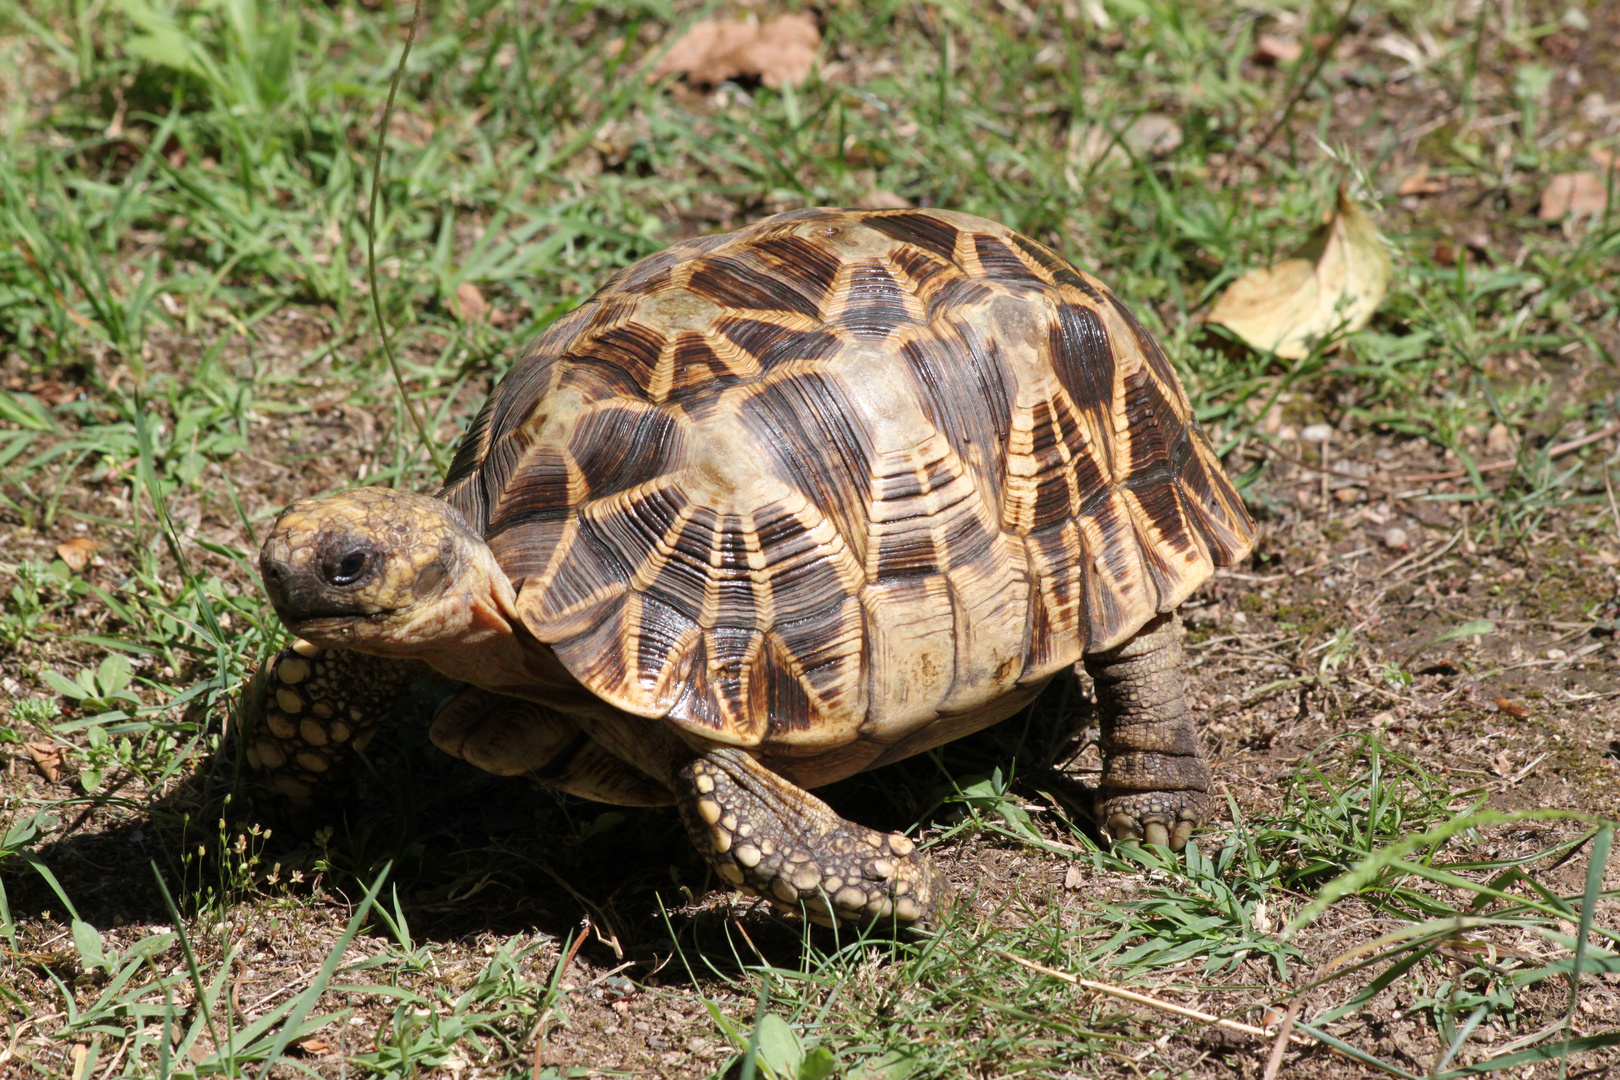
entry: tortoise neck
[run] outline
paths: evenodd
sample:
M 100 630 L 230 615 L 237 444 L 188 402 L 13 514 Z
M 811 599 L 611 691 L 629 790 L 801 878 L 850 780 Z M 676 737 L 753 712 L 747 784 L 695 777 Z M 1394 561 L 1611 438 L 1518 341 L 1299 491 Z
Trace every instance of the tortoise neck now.
M 456 625 L 436 641 L 430 654 L 421 657 L 438 670 L 456 680 L 498 693 L 542 701 L 551 695 L 577 691 L 579 686 L 548 645 L 538 640 L 528 629 L 517 611 L 516 596 L 510 581 L 487 548 L 481 546 L 470 552 L 474 565 L 465 578 L 464 594 L 448 609 Z

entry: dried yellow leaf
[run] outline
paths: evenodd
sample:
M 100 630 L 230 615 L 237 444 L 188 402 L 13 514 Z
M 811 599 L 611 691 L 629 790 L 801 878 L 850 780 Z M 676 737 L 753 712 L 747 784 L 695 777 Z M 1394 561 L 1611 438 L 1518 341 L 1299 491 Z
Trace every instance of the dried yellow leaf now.
M 1218 299 L 1205 320 L 1224 325 L 1250 346 L 1289 359 L 1303 359 L 1317 341 L 1333 336 L 1365 327 L 1386 294 L 1393 270 L 1389 253 L 1377 229 L 1340 187 L 1335 211 L 1291 257 L 1269 268 L 1251 270 L 1232 283 Z

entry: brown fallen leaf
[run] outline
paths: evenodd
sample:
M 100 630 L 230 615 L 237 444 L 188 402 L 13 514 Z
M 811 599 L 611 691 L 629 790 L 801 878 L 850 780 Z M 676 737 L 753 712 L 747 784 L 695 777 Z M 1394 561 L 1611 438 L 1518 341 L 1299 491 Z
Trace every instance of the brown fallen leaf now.
M 1594 215 L 1603 213 L 1607 204 L 1608 193 L 1605 179 L 1592 172 L 1583 171 L 1554 175 L 1542 193 L 1538 215 L 1543 220 L 1552 221 L 1561 219 L 1568 214 L 1583 215 Z
M 453 312 L 462 323 L 476 322 L 485 317 L 490 307 L 477 286 L 470 282 L 463 282 L 457 286 L 452 304 Z
M 1527 708 L 1501 696 L 1496 696 L 1493 701 L 1501 711 L 1517 719 L 1523 719 L 1531 715 L 1531 711 Z
M 57 545 L 56 552 L 66 565 L 75 572 L 82 573 L 87 567 L 94 552 L 102 546 L 101 542 L 85 537 L 74 537 Z
M 1416 171 L 1404 179 L 1397 190 L 1399 196 L 1430 195 L 1445 191 L 1448 186 L 1447 178 L 1430 174 L 1427 165 L 1420 165 Z
M 55 783 L 60 775 L 64 753 L 63 748 L 53 743 L 45 742 L 26 742 L 24 748 L 40 773 L 48 782 Z
M 1257 64 L 1272 65 L 1297 61 L 1303 53 L 1303 47 L 1296 38 L 1278 35 L 1262 34 L 1257 40 L 1250 58 Z
M 778 88 L 801 84 L 811 72 L 822 37 L 812 17 L 804 14 L 781 15 L 762 23 L 752 19 L 745 21 L 702 20 L 691 27 L 662 58 L 651 73 L 654 79 L 677 73 L 693 84 L 710 85 L 741 78 L 757 77 L 768 87 Z
M 1217 300 L 1205 319 L 1227 327 L 1250 346 L 1289 359 L 1305 358 L 1314 342 L 1335 333 L 1349 333 L 1366 325 L 1385 296 L 1393 272 L 1387 247 L 1376 229 L 1341 187 L 1338 192 L 1336 208 L 1292 257 L 1268 268 L 1251 270 L 1233 282 Z
M 318 1055 L 324 1055 L 334 1053 L 334 1048 L 327 1042 L 319 1037 L 310 1037 L 299 1041 L 295 1044 L 306 1053 Z

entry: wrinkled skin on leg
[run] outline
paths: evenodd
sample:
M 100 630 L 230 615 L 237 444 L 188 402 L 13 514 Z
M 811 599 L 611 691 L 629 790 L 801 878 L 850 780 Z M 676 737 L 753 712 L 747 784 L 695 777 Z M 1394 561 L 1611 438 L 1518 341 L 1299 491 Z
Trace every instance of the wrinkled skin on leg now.
M 907 836 L 882 833 L 840 818 L 828 805 L 762 766 L 740 750 L 725 747 L 701 755 L 676 771 L 675 786 L 681 817 L 696 846 L 722 879 L 746 892 L 767 898 L 784 911 L 803 905 L 811 919 L 826 926 L 837 920 L 856 923 L 892 921 L 901 925 L 925 925 L 937 918 L 947 901 L 947 882 Z
M 1207 818 L 1212 776 L 1201 752 L 1200 739 L 1186 704 L 1181 625 L 1175 613 L 1158 616 L 1128 641 L 1112 651 L 1084 658 L 1085 667 L 1094 680 L 1101 717 L 1102 772 L 1096 799 L 1096 821 L 1111 839 L 1133 838 L 1180 851 L 1196 826 Z

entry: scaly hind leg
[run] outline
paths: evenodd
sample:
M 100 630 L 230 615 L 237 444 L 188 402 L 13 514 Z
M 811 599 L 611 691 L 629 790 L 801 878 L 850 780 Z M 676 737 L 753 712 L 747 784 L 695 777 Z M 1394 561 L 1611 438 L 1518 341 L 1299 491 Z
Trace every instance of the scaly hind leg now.
M 1201 753 L 1200 739 L 1186 702 L 1181 626 L 1174 612 L 1157 617 L 1128 641 L 1109 652 L 1086 657 L 1084 663 L 1095 683 L 1101 719 L 1102 771 L 1096 798 L 1096 820 L 1105 833 L 1115 840 L 1131 837 L 1174 850 L 1181 850 L 1195 827 L 1208 817 L 1212 774 Z
M 541 704 L 468 687 L 439 707 L 430 732 L 431 740 L 441 749 L 488 772 L 506 776 L 525 775 L 566 792 L 595 801 L 628 806 L 665 806 L 675 801 L 669 788 L 608 753 L 573 719 Z

